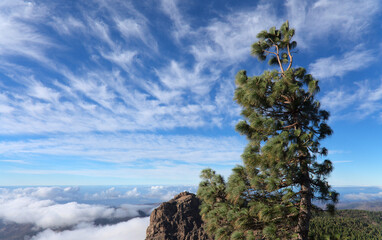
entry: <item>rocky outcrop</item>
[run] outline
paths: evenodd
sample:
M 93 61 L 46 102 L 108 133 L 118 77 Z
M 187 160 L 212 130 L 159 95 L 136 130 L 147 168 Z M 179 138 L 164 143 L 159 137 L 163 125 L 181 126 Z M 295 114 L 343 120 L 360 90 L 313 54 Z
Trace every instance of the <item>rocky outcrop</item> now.
M 210 240 L 210 239 L 205 232 L 203 226 L 203 222 L 199 213 L 200 200 L 194 194 L 186 192 L 182 192 L 169 201 L 163 203 L 151 213 L 150 220 L 150 224 L 146 232 L 146 240 Z

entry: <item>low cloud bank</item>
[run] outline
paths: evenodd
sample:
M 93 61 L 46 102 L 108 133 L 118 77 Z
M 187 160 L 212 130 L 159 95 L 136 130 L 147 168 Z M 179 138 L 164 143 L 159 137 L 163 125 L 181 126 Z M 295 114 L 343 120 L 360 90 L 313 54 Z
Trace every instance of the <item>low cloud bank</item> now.
M 4 200 L 5 199 L 13 199 L 18 198 L 29 197 L 37 199 L 46 199 L 56 201 L 73 201 L 77 200 L 80 196 L 80 187 L 26 187 L 24 188 L 0 188 L 0 199 Z
M 344 195 L 344 199 L 346 200 L 359 201 L 359 200 L 366 201 L 375 200 L 382 200 L 382 192 L 377 192 L 379 193 L 360 193 L 348 194 Z
M 99 204 L 90 204 L 78 203 L 75 200 L 80 198 L 77 188 L 47 187 L 35 187 L 33 188 L 0 189 L 0 220 L 21 224 L 34 224 L 37 229 L 46 229 L 48 228 L 55 229 L 71 227 L 84 223 L 91 224 L 98 219 L 116 219 L 120 221 L 125 221 L 129 218 L 138 217 L 144 215 L 148 215 L 154 207 L 153 205 L 141 205 L 123 204 L 117 207 L 106 206 Z M 58 200 L 64 200 L 69 201 L 63 203 L 55 202 Z M 72 198 L 75 201 L 70 201 Z
M 149 224 L 149 215 L 158 203 L 169 200 L 175 195 L 182 191 L 196 192 L 196 186 L 143 186 L 133 187 L 129 186 L 107 187 L 6 187 L 0 188 L 0 219 L 3 223 L 3 230 L 8 226 L 19 227 L 20 232 L 25 224 L 30 224 L 31 228 L 19 233 L 26 239 L 31 240 L 81 240 L 85 239 L 100 240 L 110 239 L 117 240 L 141 240 L 145 239 L 146 230 Z M 4 233 L 5 239 L 9 238 Z
M 144 218 L 135 218 L 131 220 L 113 225 L 102 226 L 86 225 L 79 225 L 76 229 L 59 232 L 55 232 L 49 229 L 42 232 L 33 237 L 31 240 L 85 240 L 83 239 L 102 240 L 110 239 L 115 240 L 144 240 L 146 235 L 146 229 L 149 224 L 149 216 Z
M 0 188 L 0 200 L 10 200 L 22 198 L 32 198 L 38 200 L 50 200 L 59 203 L 65 203 L 74 202 L 94 205 L 95 204 L 113 206 L 119 206 L 123 204 L 146 204 L 159 203 L 170 199 L 180 192 L 185 191 L 196 192 L 198 186 L 167 186 L 156 185 L 152 186 L 127 186 L 109 187 L 105 186 L 101 187 L 84 186 L 80 187 L 16 187 L 8 187 Z

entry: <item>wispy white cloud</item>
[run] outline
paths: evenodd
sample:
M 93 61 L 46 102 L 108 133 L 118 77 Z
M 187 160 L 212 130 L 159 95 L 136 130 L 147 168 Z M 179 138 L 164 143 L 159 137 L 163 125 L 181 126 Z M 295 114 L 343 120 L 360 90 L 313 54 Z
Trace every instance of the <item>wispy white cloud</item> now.
M 256 40 L 257 33 L 263 30 L 282 22 L 282 20 L 277 17 L 271 4 L 260 4 L 256 7 L 250 7 L 248 9 L 237 12 L 231 12 L 223 17 L 213 20 L 206 26 L 198 29 L 198 36 L 205 36 L 198 39 L 201 39 L 191 46 L 191 52 L 197 61 L 205 64 L 217 62 L 224 62 L 223 66 L 234 64 L 245 60 L 249 57 L 251 44 Z
M 371 50 L 365 50 L 359 45 L 352 50 L 339 57 L 337 56 L 332 56 L 318 59 L 313 63 L 309 65 L 309 70 L 313 76 L 319 79 L 325 79 L 333 77 L 342 77 L 348 73 L 354 71 L 362 69 L 368 66 L 372 62 L 376 60 L 376 56 L 375 51 Z
M 344 160 L 342 161 L 333 161 L 333 163 L 337 164 L 340 163 L 338 164 L 343 163 L 350 163 L 354 161 Z
M 39 32 L 39 31 L 32 23 L 36 24 L 40 22 L 44 19 L 46 12 L 45 6 L 29 1 L 17 1 L 5 0 L 0 2 L 0 31 L 7 34 L 2 34 L 0 37 L 0 56 L 9 56 L 16 55 L 30 58 L 47 63 L 48 62 L 45 50 L 48 47 L 53 45 L 51 39 Z
M 239 63 L 249 58 L 250 46 L 254 40 L 257 33 L 264 28 L 272 26 L 276 23 L 281 21 L 276 16 L 270 4 L 260 4 L 257 6 L 237 12 L 230 12 L 227 14 L 210 20 L 207 25 L 196 28 L 192 28 L 185 10 L 180 8 L 181 3 L 177 1 L 167 0 L 161 2 L 162 9 L 169 17 L 173 23 L 172 34 L 178 42 L 187 45 L 188 53 L 194 57 L 195 61 L 193 64 L 183 60 L 170 60 L 166 66 L 155 70 L 160 81 L 161 85 L 154 85 L 155 91 L 148 91 L 159 96 L 159 99 L 165 99 L 161 96 L 166 96 L 165 100 L 170 99 L 178 103 L 194 101 L 196 105 L 191 105 L 180 107 L 188 112 L 194 112 L 193 117 L 198 112 L 206 114 L 214 126 L 223 127 L 226 117 L 230 118 L 234 114 L 239 112 L 238 107 L 232 101 L 233 92 L 234 88 L 232 79 L 228 80 L 222 77 L 223 72 Z M 199 122 L 196 126 L 201 126 L 205 123 Z M 193 41 L 186 41 L 193 38 Z
M 178 4 L 180 4 L 178 0 L 161 0 L 161 7 L 163 12 L 168 15 L 168 16 L 171 20 L 173 23 L 172 30 L 173 37 L 179 42 L 184 36 L 192 34 L 193 28 L 192 30 L 189 24 L 184 18 L 184 16 L 180 11 L 178 7 Z
M 338 150 L 334 150 L 330 149 L 329 152 L 329 154 L 347 154 L 352 153 L 350 151 Z
M 102 56 L 106 59 L 116 64 L 126 71 L 127 72 L 131 71 L 129 69 L 133 61 L 135 56 L 137 56 L 138 53 L 135 51 L 122 50 L 120 51 L 115 51 L 108 53 L 101 52 Z
M 200 95 L 206 96 L 211 90 L 211 85 L 217 80 L 218 76 L 218 72 L 215 72 L 215 75 L 205 74 L 201 73 L 204 69 L 200 65 L 196 65 L 194 69 L 189 70 L 177 62 L 175 61 L 171 61 L 170 65 L 166 68 L 157 71 L 157 75 L 162 83 L 169 88 L 175 90 L 187 90 Z
M 380 102 L 382 98 L 382 85 L 380 82 L 376 87 L 374 83 L 372 87 L 369 81 L 359 81 L 361 82 L 356 82 L 355 87 L 344 90 L 342 89 L 329 91 L 322 97 L 321 101 L 323 108 L 330 110 L 330 111 L 335 119 L 352 119 L 354 120 L 359 119 L 363 119 L 373 114 L 378 114 L 382 109 L 382 105 Z
M 48 87 L 44 86 L 41 82 L 35 81 L 33 81 L 30 85 L 30 87 L 28 95 L 32 97 L 36 98 L 50 102 L 58 102 L 60 95 L 58 92 Z
M 108 131 L 150 129 L 182 127 L 191 127 L 209 125 L 208 116 L 214 113 L 214 103 L 210 101 L 206 104 L 179 102 L 169 102 L 172 96 L 177 97 L 182 90 L 175 87 L 174 91 L 156 89 L 151 89 L 155 99 L 150 95 L 128 87 L 124 79 L 114 73 L 100 72 L 91 72 L 81 77 L 71 74 L 67 74 L 69 81 L 69 86 L 57 82 L 53 85 L 48 86 L 37 81 L 33 86 L 27 81 L 23 82 L 28 90 L 27 95 L 6 92 L 0 100 L 2 112 L 9 114 L 0 116 L 4 123 L 0 132 L 7 133 L 28 132 L 32 133 L 47 132 L 56 132 Z M 193 91 L 207 91 L 208 87 L 198 83 L 193 84 L 199 86 Z M 66 128 L 68 122 L 72 123 L 70 128 Z
M 167 59 L 146 76 L 135 67 L 143 63 L 138 60 L 145 51 L 130 42 L 138 39 L 146 46 L 158 45 L 151 33 L 148 18 L 135 9 L 131 3 L 127 3 L 98 1 L 94 8 L 87 11 L 76 5 L 79 16 L 60 15 L 50 18 L 40 12 L 41 5 L 31 2 L 25 2 L 18 4 L 7 1 L 3 5 L 11 9 L 12 28 L 20 34 L 27 23 L 18 21 L 22 16 L 32 22 L 49 19 L 48 24 L 61 35 L 71 35 L 89 41 L 96 37 L 99 41 L 84 47 L 92 56 L 89 61 L 96 61 L 96 69 L 83 65 L 71 70 L 62 62 L 51 68 L 63 77 L 54 80 L 37 74 L 31 84 L 29 76 L 35 74 L 29 69 L 11 70 L 16 68 L 3 65 L 6 73 L 21 86 L 16 93 L 10 82 L 4 82 L 6 91 L 2 94 L 6 99 L 0 103 L 1 120 L 0 133 L 12 134 L 19 133 L 75 132 L 171 129 L 179 127 L 223 127 L 239 112 L 236 104 L 231 101 L 234 87 L 231 79 L 222 78 L 223 72 L 229 71 L 233 76 L 235 71 L 231 69 L 238 63 L 245 61 L 249 56 L 249 47 L 258 31 L 282 22 L 281 17 L 275 13 L 271 4 L 260 4 L 251 8 L 229 13 L 224 16 L 212 19 L 204 26 L 193 28 L 184 9 L 179 8 L 180 2 L 168 0 L 161 2 L 162 9 L 174 23 L 172 31 L 180 36 L 186 36 L 194 41 L 182 42 L 195 61 L 190 63 L 181 59 Z M 360 58 L 367 55 L 369 51 L 355 50 L 341 58 L 333 57 L 318 60 L 312 67 L 319 77 L 323 75 L 342 75 L 349 71 L 366 66 L 367 61 L 359 61 L 354 66 L 349 59 L 351 55 L 357 54 Z M 36 35 L 27 39 L 37 40 L 32 44 L 20 39 L 20 44 L 31 49 L 36 46 L 35 56 L 43 56 L 46 43 L 53 40 L 28 25 L 28 31 Z M 324 8 L 325 2 L 320 1 L 304 10 L 308 14 L 317 14 L 312 9 Z M 335 64 L 344 61 L 349 64 L 341 64 L 342 71 L 333 71 Z M 102 10 L 111 13 L 103 18 L 94 17 Z M 102 60 L 112 64 L 114 70 L 104 66 Z M 321 71 L 325 64 L 330 66 L 331 71 Z M 121 8 L 128 13 L 124 17 Z
M 329 92 L 324 95 L 320 102 L 324 108 L 329 110 L 338 112 L 339 111 L 344 109 L 348 107 L 361 96 L 358 95 L 362 93 L 358 93 L 352 94 L 346 91 L 339 89 L 341 90 L 333 90 Z
M 51 21 L 50 23 L 52 26 L 59 34 L 64 35 L 68 35 L 81 33 L 86 31 L 86 26 L 84 22 L 72 16 L 64 17 L 53 16 Z
M 286 2 L 287 12 L 287 18 L 296 29 L 296 38 L 300 47 L 306 48 L 310 45 L 315 43 L 318 39 L 322 40 L 330 36 L 342 42 L 353 42 L 362 38 L 363 36 L 369 29 L 371 21 L 379 11 L 381 6 L 379 1 L 372 0 L 360 1 L 356 0 L 342 1 L 338 1 L 320 0 L 316 1 L 296 0 L 289 0 Z
M 235 163 L 239 160 L 244 144 L 239 137 L 211 137 L 171 135 L 137 134 L 103 134 L 102 136 L 95 134 L 83 134 L 85 135 L 69 136 L 62 135 L 55 137 L 23 141 L 6 141 L 0 142 L 0 152 L 4 155 L 14 155 L 14 153 L 41 154 L 68 156 L 79 156 L 99 161 L 120 162 L 128 162 L 132 163 L 142 161 L 148 159 L 160 161 L 179 161 L 198 164 L 206 162 L 211 163 Z
M 99 169 L 99 168 L 85 169 L 81 167 L 77 169 L 73 170 L 49 169 L 22 169 L 3 171 L 7 173 L 25 175 L 37 175 L 42 179 L 50 178 L 48 176 L 76 176 L 109 179 L 117 179 L 127 184 L 135 184 L 138 182 L 141 184 L 149 184 L 154 182 L 158 184 L 172 184 L 178 182 L 184 184 L 191 184 L 196 185 L 199 181 L 200 172 L 207 167 L 213 167 L 217 172 L 225 177 L 229 177 L 233 165 L 242 163 L 238 161 L 230 164 L 222 164 L 218 165 L 214 163 L 197 164 L 170 162 L 163 160 L 149 163 L 146 161 L 139 162 L 132 167 L 125 167 L 122 165 L 118 167 L 114 168 L 111 167 Z M 65 180 L 61 180 L 60 184 L 64 185 L 69 183 Z
M 0 162 L 8 163 L 23 164 L 30 164 L 29 162 L 22 160 L 13 160 L 7 159 L 5 160 L 0 160 Z

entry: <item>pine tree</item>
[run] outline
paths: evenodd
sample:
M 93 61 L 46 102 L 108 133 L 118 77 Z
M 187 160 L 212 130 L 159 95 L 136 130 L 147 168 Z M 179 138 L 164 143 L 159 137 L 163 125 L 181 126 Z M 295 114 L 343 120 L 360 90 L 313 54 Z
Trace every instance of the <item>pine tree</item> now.
M 316 208 L 312 203 L 314 199 L 330 203 L 326 206 L 332 211 L 339 195 L 332 190 L 326 179 L 333 169 L 332 164 L 329 160 L 319 161 L 317 157 L 327 155 L 327 150 L 319 144 L 321 140 L 332 134 L 332 130 L 326 122 L 329 116 L 328 112 L 320 109 L 320 105 L 314 96 L 319 92 L 318 81 L 303 68 L 293 68 L 293 50 L 298 44 L 291 40 L 295 32 L 286 20 L 279 30 L 274 27 L 260 32 L 256 37 L 260 40 L 252 45 L 252 54 L 262 61 L 269 59 L 269 63 L 273 68 L 264 72 L 260 76 L 248 77 L 244 70 L 238 72 L 235 82 L 237 86 L 234 98 L 242 108 L 243 121 L 237 124 L 236 129 L 239 133 L 246 136 L 249 142 L 242 155 L 243 165 L 235 167 L 226 184 L 222 177 L 209 168 L 202 171 L 198 195 L 202 199 L 201 214 L 206 224 L 208 233 L 218 239 L 308 239 L 309 225 L 312 210 Z

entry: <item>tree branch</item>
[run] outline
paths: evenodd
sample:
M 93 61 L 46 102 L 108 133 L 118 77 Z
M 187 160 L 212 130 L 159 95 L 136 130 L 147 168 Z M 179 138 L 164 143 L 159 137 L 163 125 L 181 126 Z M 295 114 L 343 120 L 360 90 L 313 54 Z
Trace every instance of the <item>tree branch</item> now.
M 284 129 L 289 129 L 299 124 L 297 123 L 299 122 L 296 122 L 292 124 L 287 126 L 281 127 Z
M 269 54 L 272 54 L 277 55 L 277 53 L 265 50 L 262 50 L 265 52 Z
M 286 71 L 287 71 L 291 68 L 293 60 L 293 58 L 291 54 L 290 49 L 289 42 L 287 45 L 287 50 L 289 58 L 289 63 L 288 67 Z
M 278 46 L 276 44 L 274 45 L 276 49 L 276 54 L 277 52 L 276 56 L 282 73 L 282 75 L 284 75 L 284 71 L 281 61 L 280 62 L 279 50 Z

